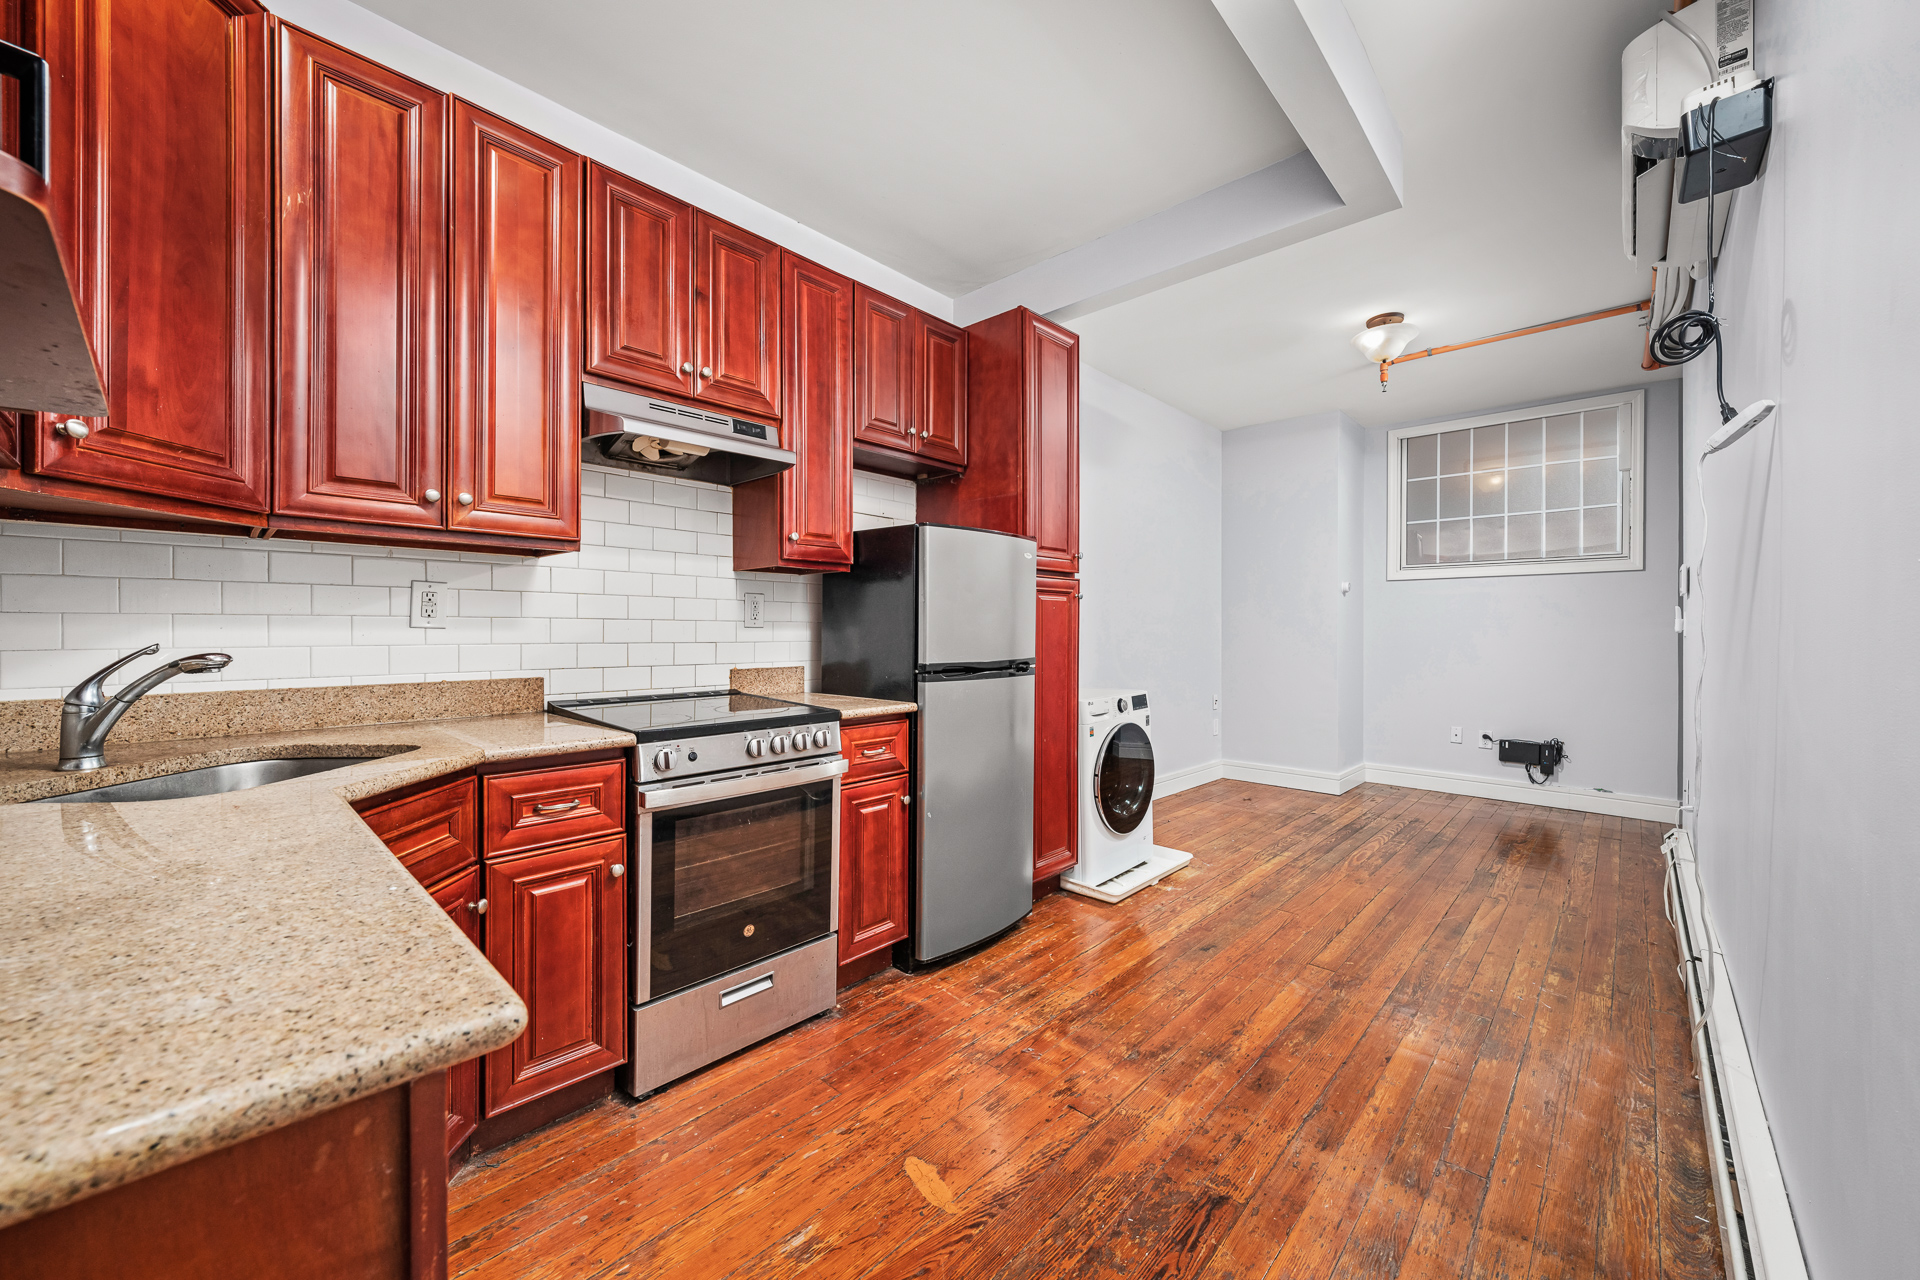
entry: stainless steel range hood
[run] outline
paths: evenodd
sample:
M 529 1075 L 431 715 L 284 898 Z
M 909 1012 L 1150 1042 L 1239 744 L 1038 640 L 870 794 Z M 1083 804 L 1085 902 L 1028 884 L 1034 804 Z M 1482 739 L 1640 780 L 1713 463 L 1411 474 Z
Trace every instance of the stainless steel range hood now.
M 17 118 L 22 158 L 0 152 L 0 408 L 105 417 L 109 408 L 50 219 L 47 63 L 31 52 L 0 41 L 0 75 L 20 81 Z M 84 434 L 84 424 L 75 424 L 77 433 Z
M 584 383 L 582 387 L 583 425 L 582 461 L 644 472 L 731 486 L 777 474 L 795 465 L 796 454 L 779 447 L 779 427 L 762 421 L 730 417 L 659 398 Z

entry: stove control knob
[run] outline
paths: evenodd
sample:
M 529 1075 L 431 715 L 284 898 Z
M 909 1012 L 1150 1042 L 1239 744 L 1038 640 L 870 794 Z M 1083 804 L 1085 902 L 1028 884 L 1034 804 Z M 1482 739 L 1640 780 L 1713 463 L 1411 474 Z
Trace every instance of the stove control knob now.
M 788 748 L 789 742 L 788 736 L 783 734 L 772 737 L 770 745 L 772 750 L 776 755 L 785 753 Z
M 746 751 L 750 758 L 759 758 L 765 755 L 767 747 L 766 740 L 758 738 L 748 740 Z
M 815 730 L 813 737 L 813 745 L 817 748 L 828 748 L 832 742 L 832 736 L 830 731 L 825 729 Z
M 658 751 L 654 759 L 655 767 L 661 771 L 668 771 L 674 767 L 675 759 L 674 749 L 668 748 Z

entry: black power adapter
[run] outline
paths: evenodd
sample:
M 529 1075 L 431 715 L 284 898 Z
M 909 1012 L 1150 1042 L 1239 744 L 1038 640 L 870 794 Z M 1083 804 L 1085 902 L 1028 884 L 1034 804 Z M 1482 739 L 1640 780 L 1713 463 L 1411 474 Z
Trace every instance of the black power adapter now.
M 1548 781 L 1566 757 L 1564 743 L 1557 738 L 1544 741 L 1502 739 L 1498 741 L 1498 759 L 1504 763 L 1519 763 L 1526 767 L 1530 782 L 1541 785 Z M 1541 777 L 1535 780 L 1533 772 L 1537 767 L 1541 772 Z

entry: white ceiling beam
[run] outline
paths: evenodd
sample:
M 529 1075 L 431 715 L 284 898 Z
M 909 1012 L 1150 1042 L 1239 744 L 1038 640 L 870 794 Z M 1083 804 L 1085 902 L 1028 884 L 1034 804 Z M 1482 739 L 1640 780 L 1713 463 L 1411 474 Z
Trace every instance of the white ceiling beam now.
M 1304 152 L 984 286 L 954 300 L 954 319 L 963 326 L 1022 304 L 1063 322 L 1400 207 L 1402 172 L 1401 136 L 1353 23 L 1339 0 L 1214 0 L 1214 5 L 1306 145 Z

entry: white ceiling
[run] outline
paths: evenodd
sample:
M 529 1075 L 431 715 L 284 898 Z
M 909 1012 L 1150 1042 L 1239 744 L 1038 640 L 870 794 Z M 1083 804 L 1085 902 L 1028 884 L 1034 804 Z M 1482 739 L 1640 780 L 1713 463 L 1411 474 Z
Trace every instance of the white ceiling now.
M 359 0 L 372 11 L 949 295 L 960 294 L 1296 154 L 1303 144 L 1209 0 L 976 0 L 952 6 L 877 0 L 798 3 L 788 0 L 585 0 L 532 7 L 523 0 Z
M 1644 298 L 1649 282 L 1620 251 L 1618 153 L 1619 56 L 1626 42 L 1657 20 L 1663 5 L 1651 0 L 1542 5 L 1535 0 L 1346 0 L 1403 135 L 1405 207 L 1074 320 L 1092 365 L 1219 427 L 1230 428 L 1342 408 L 1364 424 L 1400 422 L 1642 382 L 1652 377 L 1640 368 L 1642 331 L 1634 318 L 1618 318 L 1399 366 L 1382 396 L 1376 372 L 1347 343 L 1371 313 L 1399 309 L 1422 328 L 1419 345 L 1448 344 Z

